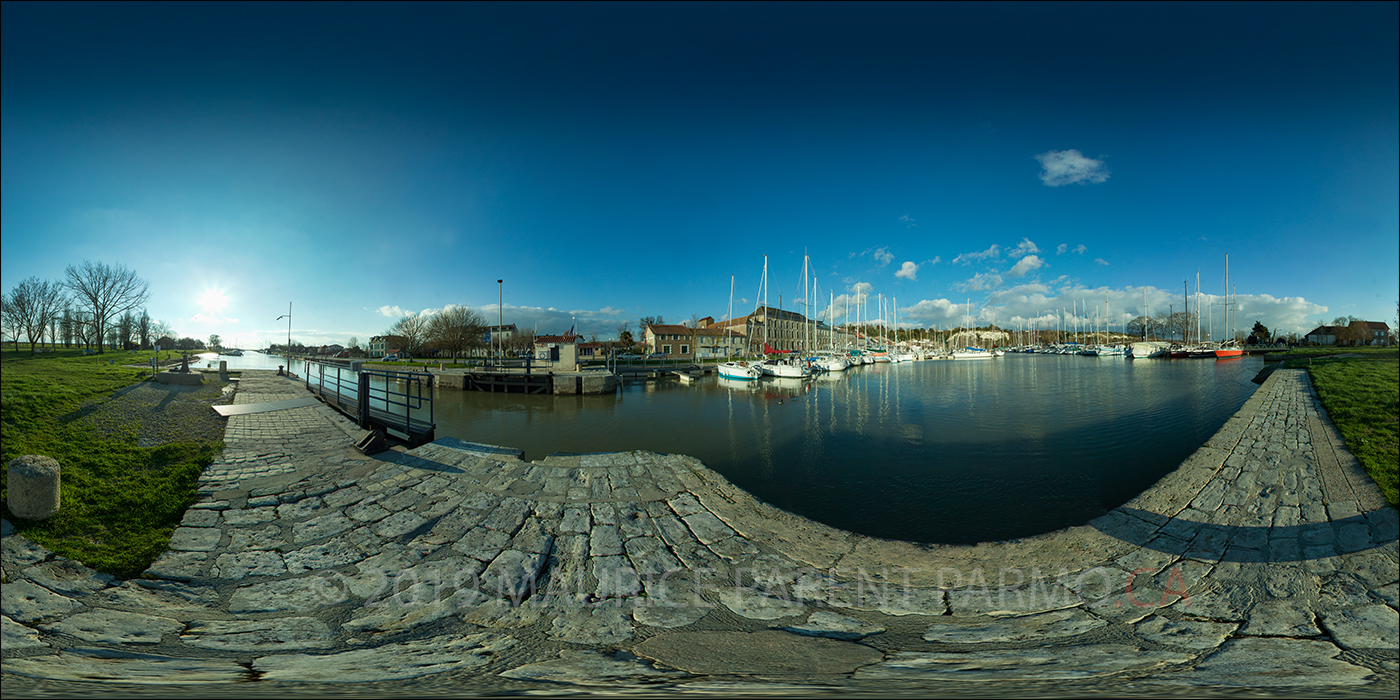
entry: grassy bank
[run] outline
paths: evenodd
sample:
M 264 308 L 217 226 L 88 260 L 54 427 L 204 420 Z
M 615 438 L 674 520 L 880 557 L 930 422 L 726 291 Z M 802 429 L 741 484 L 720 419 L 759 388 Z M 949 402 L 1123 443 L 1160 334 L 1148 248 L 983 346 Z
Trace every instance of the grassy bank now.
M 1344 439 L 1347 446 L 1380 488 L 1387 501 L 1394 507 L 1400 499 L 1400 390 L 1400 348 L 1306 348 L 1292 350 L 1284 366 L 1307 369 L 1324 408 Z
M 153 353 L 116 352 L 83 357 L 80 350 L 60 350 L 31 357 L 26 346 L 19 353 L 7 348 L 0 356 L 0 462 L 25 454 L 43 454 L 58 460 L 62 469 L 61 509 L 45 522 L 18 521 L 5 506 L 2 513 L 22 534 L 57 553 L 113 575 L 128 577 L 141 573 L 165 548 L 185 509 L 195 501 L 198 475 L 217 455 L 223 444 L 208 431 L 199 437 L 155 440 L 140 438 L 161 416 L 138 410 L 122 410 L 122 394 L 151 376 L 150 370 L 122 367 L 123 363 L 148 362 Z M 0 499 L 8 495 L 8 475 L 0 471 Z

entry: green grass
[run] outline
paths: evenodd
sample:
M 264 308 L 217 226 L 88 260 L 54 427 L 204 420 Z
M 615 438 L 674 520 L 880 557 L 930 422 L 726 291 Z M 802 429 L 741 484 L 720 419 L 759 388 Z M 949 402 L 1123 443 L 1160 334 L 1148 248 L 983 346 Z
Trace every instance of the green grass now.
M 1344 439 L 1347 447 L 1358 459 L 1393 508 L 1400 499 L 1400 478 L 1396 477 L 1400 469 L 1400 348 L 1298 348 L 1291 352 L 1285 366 L 1306 368 L 1324 408 Z M 1344 358 L 1336 355 L 1356 353 L 1363 357 Z
M 134 429 L 112 437 L 73 416 L 86 402 L 105 400 L 117 390 L 148 378 L 151 370 L 124 367 L 120 364 L 148 361 L 154 353 L 111 352 L 98 356 L 82 356 L 81 350 L 60 350 L 31 357 L 26 345 L 18 352 L 8 348 L 0 353 L 0 461 L 5 463 L 22 454 L 43 454 L 58 460 L 62 469 L 61 506 L 59 512 L 43 522 L 18 520 L 4 507 L 3 514 L 22 534 L 54 552 L 104 572 L 125 578 L 140 574 L 166 547 L 186 508 L 195 501 L 198 475 L 219 454 L 222 442 L 179 442 L 153 447 L 137 447 Z M 0 471 L 0 498 L 7 496 L 7 473 Z

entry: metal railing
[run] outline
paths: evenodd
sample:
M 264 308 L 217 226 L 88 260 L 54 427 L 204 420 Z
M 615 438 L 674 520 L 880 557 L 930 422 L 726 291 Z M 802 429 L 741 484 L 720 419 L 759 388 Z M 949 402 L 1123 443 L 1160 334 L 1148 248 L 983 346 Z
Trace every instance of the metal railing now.
M 358 361 L 346 364 L 307 360 L 305 376 L 306 387 L 320 398 L 354 419 L 362 428 L 381 429 L 398 438 L 412 442 L 432 441 L 435 430 L 435 416 L 432 398 L 432 375 L 424 372 L 361 369 Z

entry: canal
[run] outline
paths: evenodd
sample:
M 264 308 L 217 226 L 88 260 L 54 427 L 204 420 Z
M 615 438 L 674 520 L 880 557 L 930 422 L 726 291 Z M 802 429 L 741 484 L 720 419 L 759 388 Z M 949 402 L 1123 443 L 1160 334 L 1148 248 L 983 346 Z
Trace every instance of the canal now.
M 810 380 L 729 381 L 710 375 L 692 385 L 669 379 L 624 384 L 616 395 L 578 396 L 504 394 L 435 389 L 436 435 L 523 449 L 528 460 L 555 452 L 579 453 L 641 450 L 692 455 L 765 502 L 828 525 L 876 537 L 954 544 L 1026 537 L 1085 522 L 1134 497 L 1178 465 L 1217 430 L 1258 387 L 1251 380 L 1264 365 L 1259 357 L 1228 360 L 1129 360 L 1125 358 L 1013 354 L 992 360 L 920 362 L 868 365 Z M 285 358 L 252 354 L 228 359 L 230 368 L 276 368 Z
M 1023 537 L 1081 524 L 1132 498 L 1177 466 L 1216 431 L 1252 394 L 1263 359 L 1134 361 L 1121 358 L 1014 354 L 993 360 L 921 362 L 869 365 L 805 382 L 794 380 L 730 381 L 710 375 L 691 386 L 672 379 L 627 384 L 613 396 L 534 396 L 441 390 L 436 391 L 437 435 L 524 449 L 527 460 L 551 454 L 641 450 L 692 455 L 765 502 L 829 525 L 876 537 L 955 544 Z

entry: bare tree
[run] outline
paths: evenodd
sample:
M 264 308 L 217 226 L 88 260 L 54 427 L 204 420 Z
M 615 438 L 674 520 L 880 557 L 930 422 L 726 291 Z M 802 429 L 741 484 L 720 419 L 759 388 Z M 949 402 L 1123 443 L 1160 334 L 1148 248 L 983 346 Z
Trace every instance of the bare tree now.
M 454 360 L 462 353 L 481 343 L 484 331 L 487 325 L 485 319 L 476 310 L 460 306 L 449 306 L 442 311 L 432 316 L 427 325 L 429 341 L 433 347 L 449 352 Z
M 63 302 L 61 285 L 47 280 L 41 280 L 37 277 L 30 277 L 20 282 L 10 293 L 5 302 L 5 311 L 14 331 L 23 331 L 31 346 L 31 355 L 35 354 L 38 343 L 43 342 L 43 337 L 51 324 L 60 314 Z M 18 332 L 15 332 L 16 346 L 18 348 Z
M 149 330 L 152 343 L 162 338 L 168 338 L 175 341 L 177 335 L 171 325 L 164 321 L 157 320 L 151 322 L 150 331 Z M 166 350 L 173 349 L 166 346 Z
M 106 329 L 116 317 L 140 306 L 147 300 L 149 284 L 123 265 L 109 266 L 103 263 L 84 261 L 80 267 L 71 266 L 66 267 L 64 285 L 74 293 L 78 302 L 90 312 L 96 338 L 101 339 L 108 336 Z M 99 344 L 99 354 L 103 350 Z
M 419 315 L 405 316 L 393 325 L 386 334 L 400 336 L 404 341 L 404 350 L 411 355 L 416 355 L 425 345 L 429 338 L 429 319 L 420 313 Z

